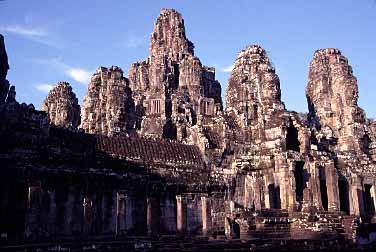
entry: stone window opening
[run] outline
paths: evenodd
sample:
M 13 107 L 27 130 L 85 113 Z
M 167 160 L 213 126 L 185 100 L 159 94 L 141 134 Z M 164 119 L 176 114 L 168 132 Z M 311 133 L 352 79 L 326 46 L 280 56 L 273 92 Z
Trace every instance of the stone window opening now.
M 204 115 L 210 115 L 214 114 L 214 108 L 213 104 L 209 101 L 203 101 L 201 104 L 202 107 L 202 111 Z
M 294 127 L 293 122 L 291 118 L 289 118 L 289 125 L 287 128 L 286 142 L 286 146 L 287 150 L 300 151 L 300 143 L 298 139 L 298 130 Z
M 151 111 L 150 111 L 152 114 L 157 113 L 157 114 L 160 113 L 161 109 L 160 108 L 160 100 L 156 99 L 154 100 L 152 100 L 151 103 L 152 103 L 151 106 Z
M 338 183 L 339 195 L 340 207 L 340 211 L 345 212 L 348 216 L 350 213 L 350 207 L 349 196 L 349 186 L 347 181 L 345 180 L 339 180 Z
M 362 143 L 361 147 L 363 152 L 368 156 L 370 156 L 369 147 L 370 149 L 371 140 L 370 138 L 367 134 L 363 136 L 361 140 Z

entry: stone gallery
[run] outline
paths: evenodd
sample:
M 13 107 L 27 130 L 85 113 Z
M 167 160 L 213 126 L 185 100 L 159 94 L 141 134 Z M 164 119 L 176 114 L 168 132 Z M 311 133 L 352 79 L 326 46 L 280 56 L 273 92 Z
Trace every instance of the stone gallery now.
M 238 54 L 225 91 L 225 105 L 222 101 L 221 84 L 216 80 L 214 67 L 204 66 L 194 52 L 194 44 L 186 37 L 184 21 L 180 13 L 172 9 L 162 9 L 150 38 L 150 55 L 145 60 L 131 64 L 127 76 L 119 66 L 99 67 L 92 76 L 81 106 L 69 82 L 58 82 L 45 99 L 40 111 L 16 100 L 16 89 L 5 79 L 9 68 L 3 35 L 0 39 L 0 166 L 2 170 L 0 178 L 0 217 L 1 249 L 42 251 L 79 249 L 93 251 L 155 251 L 223 251 L 230 248 L 234 251 L 281 248 L 288 249 L 356 249 L 371 241 L 375 234 L 376 176 L 376 122 L 367 118 L 365 113 L 358 105 L 358 85 L 347 58 L 338 49 L 328 48 L 315 51 L 309 67 L 306 94 L 309 112 L 305 114 L 287 110 L 282 100 L 279 78 L 265 50 L 260 45 L 250 45 Z

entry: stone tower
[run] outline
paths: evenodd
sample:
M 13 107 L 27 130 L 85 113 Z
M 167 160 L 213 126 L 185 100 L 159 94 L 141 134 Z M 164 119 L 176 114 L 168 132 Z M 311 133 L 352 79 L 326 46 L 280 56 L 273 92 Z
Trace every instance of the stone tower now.
M 78 104 L 78 100 L 69 83 L 65 82 L 59 82 L 49 93 L 43 103 L 42 107 L 42 111 L 47 112 L 49 119 L 51 123 L 57 126 L 64 127 L 72 127 L 76 128 L 80 123 L 80 107 Z

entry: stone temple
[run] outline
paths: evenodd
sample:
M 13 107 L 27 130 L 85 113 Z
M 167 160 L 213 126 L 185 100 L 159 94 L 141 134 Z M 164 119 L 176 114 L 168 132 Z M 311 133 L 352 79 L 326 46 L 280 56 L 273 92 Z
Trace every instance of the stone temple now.
M 347 58 L 336 48 L 315 50 L 309 69 L 306 91 L 309 113 L 305 114 L 287 110 L 282 100 L 279 78 L 265 50 L 260 45 L 250 45 L 239 53 L 228 81 L 224 104 L 221 97 L 221 86 L 215 77 L 215 68 L 203 65 L 194 52 L 194 44 L 187 38 L 183 16 L 173 9 L 162 9 L 150 38 L 150 57 L 131 65 L 127 75 L 119 66 L 99 67 L 92 76 L 81 107 L 69 82 L 58 82 L 46 98 L 40 111 L 29 105 L 17 102 L 15 87 L 10 85 L 6 78 L 9 67 L 3 36 L 0 36 L 0 198 L 0 249 L 27 251 L 75 250 L 102 251 L 225 251 L 284 249 L 342 249 L 375 248 L 376 222 L 376 122 L 367 118 L 365 113 L 358 105 L 358 85 Z

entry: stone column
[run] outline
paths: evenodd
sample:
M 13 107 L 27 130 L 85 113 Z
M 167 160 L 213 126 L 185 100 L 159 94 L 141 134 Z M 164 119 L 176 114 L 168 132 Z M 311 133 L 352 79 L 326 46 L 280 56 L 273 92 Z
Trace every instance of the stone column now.
M 133 229 L 135 225 L 135 216 L 133 212 L 134 206 L 134 201 L 133 196 L 128 193 L 126 194 L 124 194 L 125 204 L 125 229 L 128 230 Z
M 289 162 L 289 169 L 286 175 L 286 182 L 287 189 L 286 187 L 287 197 L 287 208 L 289 212 L 292 212 L 296 210 L 296 184 L 294 172 L 296 163 L 294 162 Z
M 319 210 L 323 210 L 322 202 L 321 198 L 320 179 L 319 169 L 316 165 L 316 162 L 309 163 L 310 171 L 311 175 L 309 179 L 309 187 L 310 187 L 313 199 L 313 206 L 314 206 Z
M 376 223 L 376 186 L 374 183 L 371 188 L 371 195 L 373 202 L 373 206 L 374 214 L 371 220 L 372 223 Z
M 260 191 L 260 186 L 258 182 L 257 178 L 255 178 L 254 191 L 254 198 L 255 210 L 261 210 L 261 206 Z
M 280 187 L 280 197 L 281 209 L 288 209 L 287 196 L 286 187 L 286 183 L 289 181 L 286 181 L 285 176 L 286 173 L 284 172 L 280 172 L 276 174 L 278 179 L 277 178 L 279 189 Z
M 282 153 L 275 157 L 277 158 L 276 159 L 275 166 L 277 174 L 276 173 L 279 189 L 280 187 L 280 195 L 281 209 L 284 209 L 289 210 L 289 201 L 290 189 L 287 189 L 291 186 L 290 183 L 288 174 L 289 166 L 283 153 Z
M 117 192 L 117 198 L 116 217 L 116 235 L 118 235 L 122 233 L 126 230 L 126 210 L 126 196 L 124 192 Z
M 325 169 L 326 181 L 328 200 L 328 211 L 339 211 L 339 200 L 338 179 L 338 174 L 333 162 L 332 162 L 325 164 Z
M 41 187 L 41 183 L 40 181 L 36 181 L 29 184 L 28 193 L 27 215 L 25 229 L 25 235 L 27 239 L 34 240 L 38 238 L 38 231 L 40 227 L 41 223 L 41 218 L 40 213 L 41 215 L 42 199 L 42 195 L 43 191 Z
M 352 205 L 352 207 L 350 207 L 350 214 L 352 214 L 356 216 L 364 216 L 365 211 L 364 206 L 363 189 L 362 182 L 361 178 L 357 175 L 356 175 L 352 177 L 351 186 L 351 191 L 352 201 L 350 201 L 350 205 Z
M 252 191 L 251 189 L 252 183 L 249 175 L 246 175 L 244 179 L 245 179 L 244 194 L 244 207 L 246 208 L 250 208 L 251 204 L 251 199 L 250 195 Z
M 64 203 L 64 216 L 63 233 L 68 236 L 72 235 L 72 219 L 74 206 L 75 200 L 75 191 L 72 185 L 70 185 L 67 190 L 66 192 L 67 194 L 66 200 Z
M 82 215 L 83 217 L 83 206 L 82 208 L 83 200 L 83 192 L 82 188 L 79 187 L 75 187 L 74 194 L 74 199 L 72 213 L 72 217 L 71 221 L 72 225 L 71 224 L 72 230 L 72 235 L 76 235 L 84 233 L 83 232 L 83 220 Z
M 90 196 L 85 196 L 83 200 L 83 206 L 84 222 L 84 226 L 83 231 L 84 229 L 84 235 L 86 236 L 90 235 L 91 231 L 91 228 L 93 220 L 93 204 L 92 200 Z
M 177 206 L 177 231 L 179 234 L 183 234 L 186 232 L 187 226 L 186 227 L 187 221 L 186 217 L 187 211 L 187 209 L 186 200 L 184 196 L 185 195 L 178 195 L 176 196 L 177 204 L 176 202 Z
M 267 174 L 265 177 L 264 183 L 265 181 L 264 186 L 265 190 L 264 191 L 265 208 L 266 208 L 270 209 L 271 205 L 270 202 L 271 198 L 270 200 L 269 189 L 269 185 L 271 184 L 269 178 L 269 177 Z
M 48 197 L 47 205 L 44 206 L 45 208 L 43 212 L 41 213 L 46 216 L 45 217 L 46 229 L 50 236 L 51 237 L 55 236 L 56 232 L 56 207 L 55 196 L 55 192 L 51 190 L 52 191 L 46 191 L 44 192 L 45 196 L 43 197 Z
M 154 196 L 147 198 L 147 231 L 149 235 L 156 234 L 160 233 L 159 232 L 160 224 L 160 202 L 158 197 Z
M 206 196 L 201 196 L 202 215 L 202 232 L 204 236 L 209 236 L 211 233 L 211 225 L 212 227 L 211 218 L 211 205 L 210 198 L 209 198 Z

